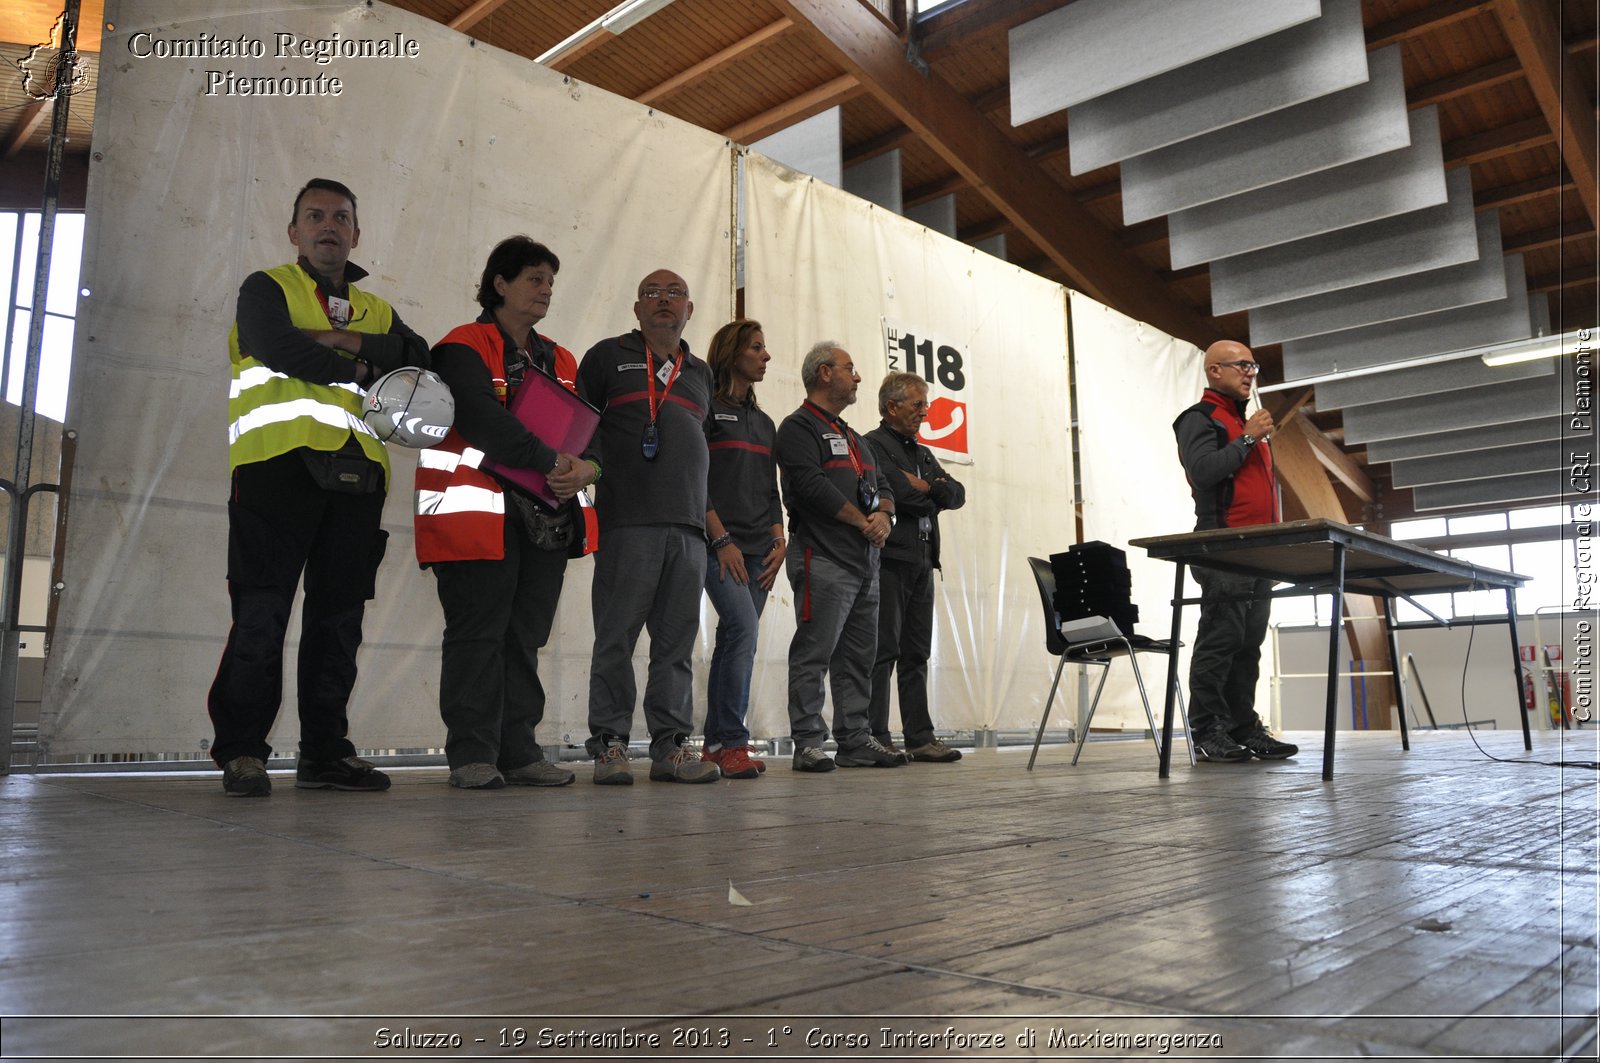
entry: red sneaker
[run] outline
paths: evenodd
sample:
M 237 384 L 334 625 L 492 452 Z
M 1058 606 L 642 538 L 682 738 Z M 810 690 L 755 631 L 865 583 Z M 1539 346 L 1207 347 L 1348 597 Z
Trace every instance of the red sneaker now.
M 715 754 L 705 754 L 705 756 L 716 756 L 724 778 L 754 778 L 761 774 L 761 765 L 749 757 L 749 746 L 723 748 Z

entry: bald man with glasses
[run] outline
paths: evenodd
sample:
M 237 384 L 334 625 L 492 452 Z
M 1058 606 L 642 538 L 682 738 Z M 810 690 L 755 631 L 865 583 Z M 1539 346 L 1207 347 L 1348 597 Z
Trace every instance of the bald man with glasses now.
M 1272 457 L 1267 441 L 1276 426 L 1265 408 L 1247 415 L 1247 406 L 1259 368 L 1249 347 L 1225 339 L 1212 344 L 1204 354 L 1207 386 L 1199 403 L 1185 410 L 1174 423 L 1180 458 L 1194 498 L 1198 530 L 1277 523 L 1280 519 Z M 1271 582 L 1195 566 L 1192 571 L 1202 590 L 1201 613 L 1191 660 L 1189 717 L 1197 757 L 1209 761 L 1240 764 L 1253 758 L 1275 760 L 1295 756 L 1299 747 L 1272 738 L 1253 708 L 1261 651 L 1269 622 Z

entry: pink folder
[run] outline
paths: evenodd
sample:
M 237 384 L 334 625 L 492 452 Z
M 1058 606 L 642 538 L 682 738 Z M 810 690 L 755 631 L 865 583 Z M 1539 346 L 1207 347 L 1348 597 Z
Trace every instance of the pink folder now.
M 599 424 L 600 412 L 551 376 L 536 369 L 529 369 L 509 407 L 510 412 L 534 434 L 559 452 L 581 454 L 588 446 Z M 485 459 L 481 468 L 525 489 L 554 508 L 561 505 L 547 487 L 546 474 L 529 468 L 508 466 Z

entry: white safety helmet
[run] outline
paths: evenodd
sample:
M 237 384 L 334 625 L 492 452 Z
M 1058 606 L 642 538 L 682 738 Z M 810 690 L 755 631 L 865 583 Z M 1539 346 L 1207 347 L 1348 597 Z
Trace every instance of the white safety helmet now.
M 453 423 L 455 407 L 453 396 L 446 384 L 433 372 L 413 367 L 404 367 L 386 374 L 371 385 L 364 401 L 363 419 L 380 440 L 418 449 L 436 445 L 444 439 Z

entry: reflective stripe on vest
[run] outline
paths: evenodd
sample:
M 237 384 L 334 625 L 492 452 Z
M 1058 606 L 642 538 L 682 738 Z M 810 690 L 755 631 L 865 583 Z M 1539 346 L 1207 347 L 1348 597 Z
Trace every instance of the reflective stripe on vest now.
M 479 468 L 486 456 L 453 428 L 442 442 L 418 452 L 414 525 L 417 560 L 423 564 L 461 560 L 499 560 L 504 558 L 505 499 L 500 483 Z M 505 339 L 494 322 L 477 322 L 456 328 L 439 342 L 470 347 L 483 361 L 493 381 L 505 380 Z M 563 348 L 557 347 L 554 362 L 558 378 L 571 389 L 577 361 Z M 503 389 L 496 388 L 501 402 L 507 401 Z
M 354 383 L 316 384 L 275 371 L 240 349 L 236 323 L 228 336 L 232 378 L 229 395 L 229 472 L 242 465 L 262 461 L 302 447 L 324 451 L 338 451 L 354 433 L 367 457 L 382 465 L 387 483 L 389 468 L 385 446 L 361 418 L 364 394 Z M 315 281 L 297 264 L 286 264 L 265 272 L 283 289 L 291 323 L 302 329 L 325 330 L 333 328 L 318 298 Z M 353 312 L 348 330 L 371 334 L 387 334 L 394 318 L 388 303 L 351 285 L 348 290 Z

